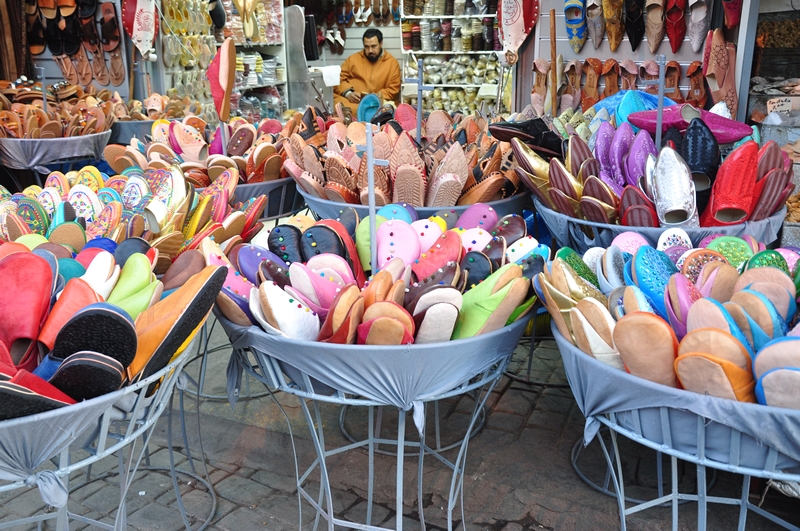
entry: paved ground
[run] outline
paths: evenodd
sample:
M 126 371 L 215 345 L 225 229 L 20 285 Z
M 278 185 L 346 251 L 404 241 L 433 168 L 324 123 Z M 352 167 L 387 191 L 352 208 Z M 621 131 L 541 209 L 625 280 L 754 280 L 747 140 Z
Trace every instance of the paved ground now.
M 453 514 L 456 529 L 475 531 L 572 530 L 611 530 L 620 528 L 616 500 L 591 488 L 577 476 L 569 459 L 585 422 L 568 389 L 521 384 L 504 376 L 487 400 L 485 427 L 470 442 L 464 484 L 465 527 L 460 510 Z M 263 385 L 252 380 L 250 390 L 264 396 L 240 401 L 233 412 L 227 402 L 201 399 L 198 412 L 194 397 L 186 397 L 184 405 L 191 450 L 199 455 L 198 418 L 211 482 L 217 494 L 217 506 L 209 529 L 232 531 L 259 529 L 277 531 L 297 529 L 299 516 L 291 433 L 303 471 L 315 456 L 298 398 L 282 393 L 269 397 Z M 179 530 L 182 526 L 171 479 L 164 471 L 140 471 L 127 498 L 129 530 Z M 328 458 L 336 516 L 362 522 L 366 521 L 368 458 L 364 450 L 351 450 Z M 108 458 L 93 467 L 98 479 L 72 491 L 70 502 L 71 511 L 112 524 L 119 497 L 114 458 Z M 422 479 L 422 506 L 428 530 L 447 529 L 447 495 L 453 473 L 430 454 L 425 458 Z M 655 453 L 632 443 L 622 442 L 626 489 L 631 496 L 653 498 L 657 484 Z M 395 500 L 396 456 L 378 455 L 375 460 L 375 504 L 371 523 L 394 528 L 396 519 Z M 442 445 L 456 440 L 464 432 L 473 406 L 472 397 L 440 403 L 439 413 Z M 45 507 L 36 489 L 0 494 L 0 524 L 40 512 Z M 211 513 L 211 498 L 206 488 L 188 476 L 180 476 L 180 491 L 194 529 Z M 536 350 L 530 379 L 552 383 L 565 383 L 559 355 L 552 341 L 543 341 Z M 417 457 L 408 455 L 404 463 L 403 530 L 420 530 L 417 496 Z M 205 393 L 224 394 L 225 369 L 230 351 L 224 347 L 210 354 Z M 670 509 L 656 508 L 628 517 L 629 530 L 670 530 Z M 321 414 L 328 450 L 348 443 L 339 428 L 340 408 L 323 404 Z M 578 462 L 582 471 L 596 482 L 603 482 L 605 464 L 596 441 L 583 451 Z M 150 444 L 150 466 L 168 468 L 167 418 L 162 418 Z M 764 506 L 800 525 L 798 500 L 785 498 L 771 490 Z M 734 530 L 738 508 L 715 505 L 710 508 L 709 530 Z M 345 420 L 346 431 L 359 438 L 367 433 L 367 415 L 364 408 L 348 410 Z M 720 472 L 711 495 L 738 495 L 740 477 Z M 189 464 L 176 415 L 172 448 L 179 469 L 188 470 Z M 680 507 L 679 529 L 696 529 L 697 512 L 694 503 Z M 509 369 L 525 376 L 528 343 L 521 344 Z M 381 419 L 384 438 L 396 431 L 397 412 L 385 411 Z M 693 467 L 680 466 L 680 486 L 691 491 L 696 479 Z M 772 523 L 752 514 L 746 529 L 761 531 L 776 528 Z M 313 527 L 314 514 L 310 504 L 302 503 L 303 530 Z M 211 348 L 223 346 L 227 342 L 217 326 L 211 340 Z M 312 473 L 308 492 L 318 493 L 318 475 Z M 751 498 L 759 499 L 764 483 L 751 489 Z M 70 529 L 98 529 L 73 521 Z M 188 370 L 196 377 L 200 363 L 195 361 Z M 428 427 L 434 424 L 433 408 L 429 408 Z M 455 459 L 457 450 L 442 453 L 449 459 Z M 431 435 L 428 445 L 437 444 Z

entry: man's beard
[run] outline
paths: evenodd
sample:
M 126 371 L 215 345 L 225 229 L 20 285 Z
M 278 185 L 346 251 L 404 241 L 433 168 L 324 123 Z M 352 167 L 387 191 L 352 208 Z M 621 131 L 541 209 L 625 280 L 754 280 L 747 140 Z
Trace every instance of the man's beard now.
M 382 54 L 382 49 L 377 55 L 373 56 L 371 56 L 367 54 L 365 54 L 367 58 L 371 63 L 375 63 L 380 58 Z

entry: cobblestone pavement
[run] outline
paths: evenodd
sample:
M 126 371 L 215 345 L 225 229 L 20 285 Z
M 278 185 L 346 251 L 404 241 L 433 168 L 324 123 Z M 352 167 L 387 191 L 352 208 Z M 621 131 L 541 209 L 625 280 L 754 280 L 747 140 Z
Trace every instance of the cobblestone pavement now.
M 595 490 L 579 478 L 570 462 L 573 450 L 583 431 L 584 420 L 568 388 L 558 352 L 553 341 L 539 342 L 528 373 L 528 341 L 522 341 L 508 370 L 524 379 L 560 385 L 547 387 L 522 383 L 504 376 L 486 401 L 485 427 L 470 441 L 464 483 L 464 513 L 454 512 L 455 529 L 475 531 L 598 530 L 620 529 L 616 500 Z M 241 400 L 233 411 L 226 401 L 208 399 L 184 398 L 184 414 L 193 462 L 188 461 L 177 410 L 172 418 L 172 449 L 177 469 L 202 471 L 198 419 L 210 481 L 217 495 L 217 505 L 208 530 L 240 531 L 255 529 L 278 531 L 297 529 L 301 517 L 304 529 L 312 529 L 315 514 L 310 504 L 303 502 L 299 512 L 291 431 L 301 470 L 310 465 L 316 453 L 297 397 L 280 392 L 272 398 L 261 383 L 249 379 L 249 392 L 257 397 Z M 183 528 L 169 472 L 140 469 L 127 496 L 128 529 L 175 531 Z M 338 517 L 363 523 L 366 519 L 368 458 L 365 450 L 352 450 L 328 457 L 334 509 Z M 84 477 L 73 478 L 69 509 L 74 512 L 112 525 L 119 498 L 115 457 L 97 462 L 92 471 L 95 480 L 85 484 Z M 428 530 L 447 530 L 447 499 L 453 472 L 433 456 L 425 456 L 422 478 L 422 507 Z M 621 443 L 626 491 L 632 498 L 655 498 L 657 483 L 656 453 L 623 439 Z M 396 520 L 395 501 L 396 456 L 376 455 L 373 524 L 394 528 Z M 466 396 L 439 403 L 440 446 L 446 446 L 464 434 L 474 406 L 473 397 Z M 417 496 L 418 463 L 416 451 L 410 449 L 403 464 L 403 530 L 420 530 Z M 211 337 L 208 368 L 203 393 L 225 395 L 225 372 L 230 350 L 218 326 Z M 191 524 L 196 529 L 211 513 L 211 498 L 205 486 L 188 475 L 179 475 L 179 488 Z M 37 490 L 22 490 L 0 493 L 0 524 L 38 513 L 45 508 Z M 325 403 L 319 408 L 328 450 L 348 444 L 340 428 L 341 408 Z M 656 508 L 628 516 L 629 530 L 670 530 L 670 508 Z M 597 441 L 579 452 L 578 469 L 598 485 L 604 481 L 606 467 Z M 163 416 L 150 443 L 149 467 L 169 469 L 168 417 Z M 739 510 L 733 506 L 711 505 L 708 530 L 734 530 Z M 770 491 L 763 506 L 799 525 L 798 502 Z M 343 417 L 345 430 L 355 438 L 367 435 L 366 408 L 349 408 Z M 712 495 L 738 495 L 741 477 L 722 472 L 713 477 Z M 680 507 L 679 529 L 696 529 L 697 505 L 689 503 Z M 697 480 L 692 466 L 678 466 L 681 490 L 690 492 Z M 382 437 L 396 433 L 397 413 L 386 409 L 381 415 Z M 773 530 L 775 525 L 753 514 L 748 519 L 747 530 Z M 434 408 L 429 407 L 427 445 L 436 446 Z M 315 498 L 319 491 L 317 472 L 311 474 L 306 490 Z M 751 499 L 758 499 L 764 487 L 763 482 L 751 488 Z M 201 370 L 198 359 L 187 370 L 195 378 Z M 69 529 L 99 529 L 73 521 Z M 414 441 L 413 424 L 408 420 L 407 438 Z M 453 461 L 458 450 L 447 450 L 442 455 Z M 666 458 L 663 470 L 670 471 Z

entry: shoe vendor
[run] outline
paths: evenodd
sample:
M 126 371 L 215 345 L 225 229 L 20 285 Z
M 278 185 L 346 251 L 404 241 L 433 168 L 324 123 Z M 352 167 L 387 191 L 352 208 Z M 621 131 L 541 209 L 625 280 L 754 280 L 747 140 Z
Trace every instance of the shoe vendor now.
M 363 96 L 374 93 L 380 98 L 382 103 L 389 101 L 396 103 L 400 90 L 401 77 L 399 63 L 391 54 L 382 48 L 383 36 L 379 29 L 370 28 L 363 33 L 363 50 L 348 57 L 341 66 L 341 82 L 334 90 L 334 97 L 335 103 L 341 103 L 349 107 L 354 115 Z

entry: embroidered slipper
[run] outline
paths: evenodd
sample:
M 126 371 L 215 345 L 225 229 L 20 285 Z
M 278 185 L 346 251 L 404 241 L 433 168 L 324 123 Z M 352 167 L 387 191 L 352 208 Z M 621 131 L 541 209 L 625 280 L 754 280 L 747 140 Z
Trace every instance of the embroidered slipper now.
M 485 281 L 464 294 L 463 306 L 453 333 L 453 339 L 460 339 L 492 332 L 508 324 L 510 318 L 526 298 L 530 285 L 530 280 L 521 276 L 521 267 L 509 263 L 507 270 L 502 268 L 497 271 Z M 493 275 L 497 275 L 497 281 L 493 282 Z M 486 289 L 481 289 L 484 284 L 488 285 Z
M 92 351 L 79 351 L 69 356 L 58 368 L 48 382 L 55 387 L 75 400 L 79 401 L 88 400 L 117 390 L 121 387 L 124 380 L 125 368 L 117 359 Z
M 674 364 L 678 347 L 678 341 L 671 327 L 662 319 L 654 314 L 641 312 L 627 314 L 617 322 L 613 334 L 614 345 L 616 346 L 628 372 L 650 381 L 671 387 L 677 387 L 677 379 L 674 368 Z M 651 345 L 646 351 L 640 347 L 644 344 Z

